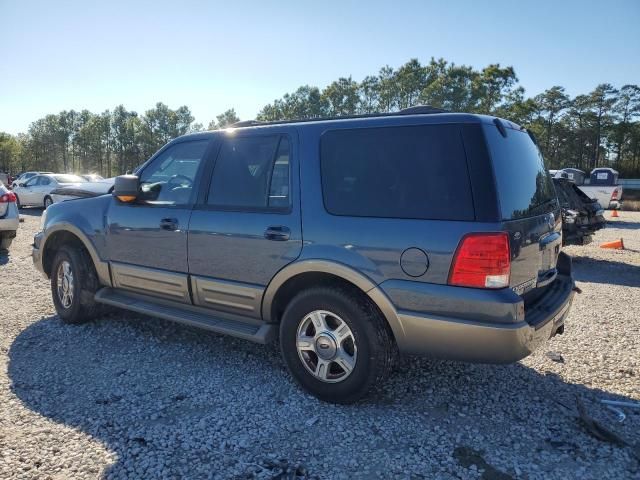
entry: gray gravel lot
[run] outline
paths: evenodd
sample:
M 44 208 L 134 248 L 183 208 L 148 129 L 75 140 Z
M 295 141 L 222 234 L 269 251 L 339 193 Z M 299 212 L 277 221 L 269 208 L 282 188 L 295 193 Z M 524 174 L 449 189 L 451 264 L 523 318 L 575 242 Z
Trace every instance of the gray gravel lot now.
M 0 325 L 0 478 L 297 478 L 314 478 L 567 479 L 640 478 L 640 410 L 626 409 L 627 419 L 622 423 L 598 401 L 602 399 L 640 401 L 640 213 L 622 212 L 620 219 L 598 234 L 594 245 L 568 248 L 583 295 L 577 296 L 564 334 L 524 361 L 508 366 L 472 365 L 415 358 L 404 359 L 390 381 L 362 403 L 348 407 L 324 404 L 299 390 L 289 377 L 276 346 L 262 346 L 120 311 L 83 326 L 66 326 L 55 316 L 47 281 L 31 266 L 30 241 L 38 226 L 40 211 L 28 211 L 9 256 L 0 255 L 0 303 L 3 313 Z M 582 400 L 588 413 L 628 443 L 628 447 L 596 439 L 576 416 L 576 396 Z M 623 236 L 627 251 L 600 250 L 597 243 Z M 559 352 L 564 362 L 552 361 L 546 353 Z

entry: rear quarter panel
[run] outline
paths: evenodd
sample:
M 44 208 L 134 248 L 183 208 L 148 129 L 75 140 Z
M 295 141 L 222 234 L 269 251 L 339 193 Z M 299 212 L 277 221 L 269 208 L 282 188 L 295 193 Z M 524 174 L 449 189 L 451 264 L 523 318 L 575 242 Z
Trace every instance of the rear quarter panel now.
M 300 130 L 302 159 L 301 166 L 303 229 L 303 250 L 299 260 L 312 259 L 328 259 L 351 267 L 365 274 L 376 284 L 392 279 L 408 280 L 438 284 L 446 284 L 452 259 L 459 242 L 466 233 L 500 231 L 500 222 L 477 222 L 340 216 L 329 214 L 324 207 L 321 183 L 319 138 L 331 126 L 313 125 Z M 407 275 L 401 266 L 401 255 L 408 248 L 416 248 L 423 251 L 427 256 L 426 273 L 416 276 Z M 350 123 L 347 128 L 355 128 Z

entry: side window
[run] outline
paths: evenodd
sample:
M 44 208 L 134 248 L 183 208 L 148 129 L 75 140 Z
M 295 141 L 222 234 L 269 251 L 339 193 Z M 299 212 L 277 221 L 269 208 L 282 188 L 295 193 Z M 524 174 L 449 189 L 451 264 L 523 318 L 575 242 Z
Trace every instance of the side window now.
M 36 176 L 37 177 L 33 177 L 26 182 L 25 185 L 27 187 L 32 187 L 36 185 L 39 181 L 40 177 Z
M 161 154 L 141 172 L 140 179 L 141 193 L 141 201 L 148 204 L 169 205 L 184 205 L 190 203 L 196 182 L 196 175 L 209 142 L 208 140 L 179 143 L 170 147 Z
M 271 208 L 278 209 L 289 207 L 289 193 L 290 147 L 286 137 L 276 136 L 256 136 L 254 137 L 231 137 L 224 140 L 214 168 L 213 175 L 207 200 L 207 204 L 224 208 L 259 209 Z
M 51 179 L 43 176 L 44 177 L 40 177 L 40 179 L 38 183 L 39 186 L 47 186 L 51 184 Z
M 290 171 L 290 148 L 288 138 L 282 137 L 280 141 L 272 171 L 269 193 L 268 206 L 276 208 L 285 208 L 289 206 L 289 193 L 290 185 L 289 181 Z
M 433 125 L 330 130 L 321 136 L 321 172 L 324 204 L 330 214 L 348 216 L 472 221 L 475 215 L 465 154 L 458 125 Z

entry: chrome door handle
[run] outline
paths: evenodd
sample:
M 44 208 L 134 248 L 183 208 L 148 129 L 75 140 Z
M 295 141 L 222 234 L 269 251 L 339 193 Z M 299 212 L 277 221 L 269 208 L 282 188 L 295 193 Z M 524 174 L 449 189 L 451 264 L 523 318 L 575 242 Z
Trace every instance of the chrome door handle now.
M 178 220 L 175 218 L 165 218 L 160 221 L 160 228 L 164 230 L 173 231 L 175 231 L 178 227 Z
M 289 240 L 290 236 L 290 229 L 285 226 L 269 226 L 264 233 L 264 237 L 269 240 L 278 241 L 285 241 Z

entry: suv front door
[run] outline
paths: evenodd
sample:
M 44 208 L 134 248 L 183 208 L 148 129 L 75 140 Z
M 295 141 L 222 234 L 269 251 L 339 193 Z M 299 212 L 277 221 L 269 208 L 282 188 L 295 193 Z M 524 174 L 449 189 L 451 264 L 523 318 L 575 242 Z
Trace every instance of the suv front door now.
M 262 295 L 269 282 L 278 271 L 299 256 L 302 248 L 302 238 L 299 193 L 299 176 L 296 134 L 295 129 L 271 129 L 266 133 L 252 131 L 246 132 L 238 131 L 222 135 L 209 186 L 200 197 L 191 217 L 188 240 L 189 268 L 194 303 L 211 309 L 259 319 Z
M 106 240 L 114 287 L 185 303 L 191 303 L 188 285 L 187 240 L 187 229 L 198 184 L 198 172 L 202 169 L 211 141 L 207 139 L 173 143 L 160 152 L 138 173 L 140 180 L 140 195 L 134 204 L 121 203 L 114 197 L 108 211 Z

